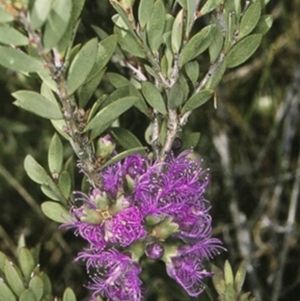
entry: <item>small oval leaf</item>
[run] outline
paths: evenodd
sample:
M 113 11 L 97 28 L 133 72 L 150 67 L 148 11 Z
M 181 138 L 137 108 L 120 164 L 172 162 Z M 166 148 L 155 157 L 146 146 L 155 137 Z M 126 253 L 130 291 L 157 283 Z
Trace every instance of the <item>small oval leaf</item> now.
M 68 26 L 70 20 L 72 8 L 72 0 L 56 0 L 54 2 L 46 23 L 45 25 L 44 36 L 43 34 L 45 48 L 49 50 L 57 45 L 60 40 L 63 36 Z
M 254 33 L 265 34 L 269 31 L 272 26 L 273 22 L 273 17 L 274 16 L 266 14 L 268 15 L 262 15 L 258 23 L 253 32 Z
M 31 28 L 32 30 L 36 30 L 40 28 L 44 23 L 46 21 L 51 9 L 51 5 L 53 1 L 54 0 L 37 0 L 33 2 L 32 10 L 31 8 L 30 13 L 30 22 Z
M 4 22 L 10 22 L 14 20 L 14 18 L 12 14 L 8 13 L 5 9 L 5 8 L 0 5 L 0 22 L 6 23 Z
M 50 219 L 56 222 L 61 223 L 65 223 L 69 221 L 71 221 L 71 216 L 70 218 L 69 211 L 66 209 L 67 208 L 56 202 L 47 201 L 43 203 L 42 202 L 41 208 L 44 214 Z
M 247 270 L 247 262 L 244 260 L 240 265 L 235 275 L 234 284 L 235 290 L 237 294 L 240 294 L 245 278 Z
M 260 18 L 261 14 L 261 4 L 260 0 L 255 1 L 257 2 L 252 2 L 243 15 L 242 19 L 241 20 L 239 31 L 239 39 L 240 39 L 246 36 L 252 32 L 252 31 L 256 26 Z
M 201 9 L 200 11 L 200 15 L 204 15 L 210 12 L 215 9 L 219 6 L 225 1 L 223 0 L 210 0 L 206 1 L 204 5 Z
M 30 56 L 20 50 L 11 48 L 10 47 L 0 46 L 0 64 L 9 69 L 17 71 L 26 72 L 38 72 L 42 70 L 43 70 L 43 66 L 41 62 Z
M 151 14 L 154 2 L 154 0 L 141 0 L 139 5 L 138 12 L 138 19 L 142 30 L 143 30 L 149 19 Z
M 85 82 L 89 74 L 93 67 L 95 62 L 98 49 L 98 43 L 96 38 L 86 43 L 76 55 L 74 59 L 71 64 L 68 74 L 67 82 L 68 92 L 70 94 L 74 93 L 75 90 Z
M 61 140 L 57 134 L 55 133 L 52 138 L 49 146 L 48 157 L 48 163 L 49 169 L 52 174 L 55 173 L 60 173 L 62 169 L 63 159 L 63 146 Z
M 232 285 L 233 286 L 234 284 L 234 280 L 232 268 L 229 262 L 227 261 L 229 260 L 226 260 L 224 266 L 224 277 L 226 286 Z
M 101 134 L 105 129 L 109 127 L 109 125 L 123 113 L 129 109 L 129 108 L 135 104 L 135 102 L 139 100 L 137 97 L 128 96 L 120 99 L 110 104 L 101 110 L 88 124 L 84 131 L 92 130 L 91 137 L 92 139 Z
M 216 68 L 213 72 L 206 85 L 206 88 L 211 89 L 215 89 L 217 85 L 218 85 L 222 78 L 226 70 L 226 62 L 224 59 Z
M 16 301 L 16 297 L 15 296 L 8 286 L 4 283 L 2 279 L 0 279 L 0 300 L 7 301 Z
M 76 297 L 72 289 L 68 287 L 69 288 L 66 288 L 63 295 L 63 300 L 61 301 L 77 301 Z
M 146 82 L 142 82 L 142 92 L 145 98 L 151 107 L 155 109 L 159 112 L 164 115 L 167 113 L 165 104 L 160 92 L 158 90 L 153 84 L 147 81 Z
M 13 263 L 7 259 L 6 260 L 4 266 L 4 274 L 7 282 L 9 286 L 12 290 L 17 296 L 20 296 L 22 292 L 23 292 L 25 288 L 24 289 L 23 281 L 19 272 Z
M 61 191 L 65 198 L 68 199 L 70 195 L 71 191 L 71 178 L 69 174 L 65 169 L 60 175 L 58 184 Z
M 19 299 L 19 301 L 38 301 L 35 297 L 33 293 L 28 289 L 24 290 Z
M 149 45 L 152 51 L 155 52 L 157 51 L 162 42 L 162 37 L 164 32 L 165 22 L 165 8 L 164 4 L 162 0 L 158 0 L 154 3 L 153 8 L 150 17 L 147 24 L 146 29 L 147 37 Z
M 184 11 L 183 9 L 179 11 L 174 21 L 172 29 L 171 40 L 171 44 L 173 53 L 178 54 L 180 50 L 183 38 L 183 33 L 184 15 Z
M 189 111 L 191 111 L 199 107 L 209 100 L 212 96 L 214 92 L 213 90 L 209 89 L 204 89 L 193 95 L 185 104 L 182 109 L 181 113 L 183 114 Z
M 216 266 L 212 265 L 212 269 L 213 275 L 212 279 L 214 286 L 216 290 L 220 296 L 224 296 L 226 288 L 224 278 L 224 274 L 222 270 Z
M 10 44 L 18 46 L 27 45 L 29 41 L 27 37 L 15 29 L 11 27 L 4 24 L 0 24 L 0 42 L 4 44 L 10 45 Z
M 37 162 L 31 155 L 27 155 L 24 161 L 24 166 L 25 170 L 30 178 L 35 182 L 39 184 L 47 184 L 48 181 L 51 180 L 51 179 L 43 167 L 39 164 Z
M 47 274 L 46 274 L 43 272 L 42 271 L 39 275 L 43 282 L 44 291 L 43 298 L 48 301 L 54 299 L 51 297 L 52 291 L 52 287 L 50 279 Z
M 262 34 L 253 34 L 246 37 L 240 41 L 235 45 L 232 48 L 228 53 L 226 59 L 226 64 L 228 68 L 232 68 L 237 66 L 243 63 L 250 58 L 260 45 L 262 38 Z
M 14 103 L 15 105 L 33 113 L 34 113 L 39 116 L 49 119 L 62 119 L 62 114 L 60 110 L 57 105 L 50 101 L 49 100 L 38 93 L 31 91 L 30 91 L 21 90 L 11 94 L 17 99 Z
M 43 281 L 39 276 L 35 275 L 36 276 L 32 277 L 29 283 L 28 287 L 30 291 L 31 291 L 35 298 L 35 300 L 41 300 L 42 296 L 43 298 L 44 290 L 44 285 Z
M 27 248 L 24 247 L 19 250 L 18 258 L 19 264 L 19 265 L 24 276 L 26 282 L 28 283 L 31 274 L 35 266 L 35 262 L 33 257 L 31 253 Z
M 130 149 L 143 146 L 136 136 L 126 129 L 124 128 L 118 127 L 114 127 L 112 128 L 111 129 L 111 133 L 116 141 L 125 149 Z
M 190 39 L 185 46 L 182 51 L 179 62 L 180 66 L 182 66 L 189 61 L 195 58 L 203 52 L 209 47 L 213 40 L 216 27 L 216 24 L 212 24 L 205 27 L 199 32 Z

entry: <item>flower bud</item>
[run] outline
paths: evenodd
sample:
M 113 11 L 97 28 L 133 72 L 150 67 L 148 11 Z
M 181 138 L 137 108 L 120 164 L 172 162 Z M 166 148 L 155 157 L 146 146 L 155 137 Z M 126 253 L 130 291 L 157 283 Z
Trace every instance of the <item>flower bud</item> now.
M 101 210 L 106 209 L 109 203 L 109 199 L 106 192 L 105 191 L 103 192 L 97 188 L 95 189 L 93 189 L 91 194 L 90 195 L 90 200 L 95 204 L 97 208 Z
M 86 208 L 84 208 L 82 212 L 82 215 L 80 219 L 83 223 L 84 222 L 92 224 L 101 224 L 102 220 L 103 222 L 103 217 L 100 211 L 92 209 Z
M 109 157 L 115 149 L 115 143 L 109 134 L 105 136 L 98 139 L 100 140 L 97 141 L 96 154 L 98 157 L 103 158 L 105 159 Z
M 148 258 L 155 260 L 161 259 L 164 254 L 164 248 L 162 244 L 158 242 L 150 242 L 146 244 L 145 250 L 145 254 L 146 254 Z
M 152 231 L 151 234 L 153 236 L 157 238 L 161 241 L 165 241 L 169 236 L 176 232 L 179 228 L 178 224 L 173 222 L 173 218 L 171 217 L 167 217 L 160 223 L 156 225 L 155 226 Z

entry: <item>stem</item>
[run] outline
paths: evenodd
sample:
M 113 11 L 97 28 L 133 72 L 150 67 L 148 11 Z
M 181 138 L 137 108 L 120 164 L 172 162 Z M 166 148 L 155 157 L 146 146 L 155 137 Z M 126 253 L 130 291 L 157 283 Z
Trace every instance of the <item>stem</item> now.
M 24 10 L 20 10 L 17 18 L 22 24 L 32 40 L 32 44 L 36 47 L 38 53 L 43 60 L 50 73 L 51 77 L 56 83 L 57 89 L 55 92 L 59 99 L 62 106 L 63 118 L 67 125 L 67 131 L 73 143 L 71 143 L 80 161 L 79 165 L 87 177 L 93 187 L 100 187 L 100 180 L 96 171 L 95 161 L 95 157 L 91 143 L 88 136 L 83 133 L 84 124 L 82 120 L 85 112 L 81 109 L 78 108 L 73 95 L 69 95 L 65 76 L 64 61 L 58 59 L 49 52 L 46 51 L 42 42 L 41 37 L 36 31 L 32 30 L 25 11 Z M 55 48 L 52 53 L 56 53 Z

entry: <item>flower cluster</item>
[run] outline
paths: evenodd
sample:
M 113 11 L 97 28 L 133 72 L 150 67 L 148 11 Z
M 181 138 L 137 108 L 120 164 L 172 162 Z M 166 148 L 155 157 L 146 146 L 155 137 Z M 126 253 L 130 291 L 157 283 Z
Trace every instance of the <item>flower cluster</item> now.
M 75 233 L 83 238 L 89 243 L 89 247 L 78 255 L 77 260 L 81 259 L 86 261 L 86 265 L 90 275 L 91 281 L 87 288 L 93 291 L 92 299 L 96 299 L 97 295 L 101 295 L 112 301 L 124 301 L 129 300 L 138 301 L 142 299 L 141 281 L 139 277 L 141 270 L 140 262 L 145 258 L 152 260 L 161 260 L 165 262 L 168 275 L 179 283 L 190 296 L 198 296 L 204 289 L 203 279 L 212 274 L 204 269 L 204 262 L 224 249 L 218 239 L 211 237 L 212 228 L 208 202 L 203 195 L 209 182 L 207 172 L 201 168 L 201 161 L 194 161 L 188 157 L 191 151 L 185 151 L 176 157 L 171 153 L 165 162 L 156 162 L 137 154 L 129 156 L 122 162 L 116 162 L 100 171 L 99 175 L 102 180 L 102 187 L 91 190 L 88 196 L 77 191 L 79 206 L 70 210 L 74 220 L 67 224 L 67 228 L 75 228 Z

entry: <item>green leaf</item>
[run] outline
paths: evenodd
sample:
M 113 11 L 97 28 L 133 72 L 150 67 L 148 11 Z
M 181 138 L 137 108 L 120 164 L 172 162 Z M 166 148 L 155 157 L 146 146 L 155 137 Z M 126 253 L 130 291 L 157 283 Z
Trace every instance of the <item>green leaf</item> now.
M 142 92 L 145 98 L 151 107 L 152 107 L 162 114 L 166 116 L 167 112 L 165 104 L 160 92 L 158 90 L 153 84 L 147 81 L 146 82 L 142 82 Z
M 141 0 L 138 9 L 138 18 L 142 31 L 149 20 L 151 13 L 153 8 L 154 0 Z
M 76 31 L 79 24 L 79 17 L 83 8 L 85 1 L 86 0 L 75 0 L 77 1 L 72 1 L 72 7 L 70 19 L 68 23 L 67 29 L 65 31 L 57 46 L 57 48 L 62 57 L 65 55 L 66 50 L 70 49 L 72 44 L 75 37 Z
M 42 185 L 41 184 L 41 189 L 44 194 L 49 198 L 56 201 L 59 201 L 59 198 L 55 192 L 51 190 L 48 186 Z
M 70 94 L 74 93 L 75 90 L 85 82 L 87 78 L 95 63 L 98 47 L 98 43 L 96 38 L 86 43 L 77 54 L 71 64 L 68 74 L 67 82 L 68 92 Z
M 118 36 L 114 34 L 109 36 L 100 42 L 99 41 L 97 54 L 95 64 L 90 73 L 88 78 L 90 79 L 91 78 L 98 74 L 101 69 L 104 69 L 114 52 L 117 45 L 118 40 Z
M 24 289 L 23 281 L 21 277 L 20 273 L 12 262 L 7 259 L 6 260 L 4 266 L 4 274 L 7 282 L 9 286 L 12 290 L 17 296 L 20 296 Z
M 63 295 L 63 300 L 61 301 L 75 301 L 77 300 L 75 295 L 72 289 L 70 288 L 66 288 Z
M 241 20 L 239 31 L 239 39 L 240 39 L 246 36 L 251 33 L 256 26 L 260 18 L 261 14 L 261 4 L 260 0 L 255 1 L 257 2 L 252 2 L 252 3 L 247 9 L 243 15 L 242 19 Z
M 200 133 L 198 132 L 192 132 L 194 133 L 190 133 L 183 136 L 181 150 L 183 150 L 191 148 L 195 148 L 197 145 L 199 141 L 200 137 Z
M 226 260 L 224 266 L 224 277 L 226 286 L 231 285 L 233 286 L 234 285 L 234 281 L 232 268 L 229 262 L 227 261 L 229 260 Z
M 121 145 L 124 149 L 130 149 L 139 147 L 143 147 L 141 143 L 136 136 L 126 129 L 125 128 L 117 127 L 112 127 L 110 131 L 117 143 Z
M 226 61 L 224 60 L 219 64 L 213 72 L 207 83 L 205 87 L 208 89 L 215 89 L 221 80 L 226 70 Z
M 48 275 L 43 272 L 42 271 L 39 275 L 43 282 L 44 290 L 43 298 L 48 301 L 53 300 L 52 296 L 51 295 L 52 291 L 52 287 L 51 282 L 48 276 Z
M 250 292 L 245 292 L 247 293 L 242 294 L 239 299 L 239 301 L 249 301 L 249 298 L 251 294 Z
M 3 272 L 4 268 L 5 261 L 6 259 L 6 255 L 2 252 L 0 250 L 0 271 Z
M 35 0 L 32 8 L 30 11 L 30 22 L 31 28 L 32 30 L 36 30 L 40 28 L 45 22 L 47 19 L 50 12 L 52 2 L 54 1 L 50 0 Z
M 243 63 L 250 58 L 260 45 L 262 38 L 262 34 L 253 34 L 244 38 L 235 45 L 232 48 L 228 53 L 226 59 L 226 64 L 228 68 L 232 68 L 237 66 Z
M 48 174 L 43 167 L 39 164 L 37 162 L 32 156 L 28 155 L 27 155 L 24 161 L 24 166 L 25 170 L 30 178 L 35 182 L 39 184 L 42 184 L 47 185 L 47 184 L 50 178 L 51 181 L 51 179 Z
M 186 27 L 185 36 L 188 37 L 190 33 L 191 29 L 191 27 L 194 23 L 195 18 L 196 18 L 198 6 L 199 5 L 199 1 L 197 0 L 191 0 L 187 1 L 187 23 Z
M 0 24 L 0 42 L 4 44 L 10 45 L 11 44 L 17 46 L 27 45 L 29 41 L 27 37 L 15 29 L 11 27 L 4 24 Z
M 48 163 L 49 169 L 52 174 L 57 173 L 59 174 L 60 173 L 62 169 L 63 159 L 63 146 L 61 141 L 58 135 L 55 133 L 52 138 L 49 146 L 48 157 Z
M 219 26 L 216 26 L 216 28 L 214 34 L 213 39 L 209 47 L 210 62 L 212 63 L 216 61 L 220 54 L 223 46 L 224 40 L 223 34 Z
M 187 113 L 185 112 L 191 111 L 199 107 L 208 101 L 212 96 L 214 92 L 213 90 L 209 89 L 204 89 L 195 94 L 186 102 L 181 111 L 182 114 Z
M 183 33 L 184 15 L 184 11 L 183 9 L 179 11 L 174 21 L 172 29 L 171 40 L 172 49 L 173 53 L 178 54 L 180 50 L 183 38 Z
M 171 88 L 168 95 L 168 107 L 171 109 L 175 109 L 182 105 L 185 101 L 187 97 L 189 90 L 189 88 L 185 79 L 183 76 L 180 76 L 179 79 Z
M 13 15 L 9 13 L 0 5 L 0 22 L 6 23 L 4 22 L 10 22 L 14 20 L 14 19 Z
M 200 15 L 204 15 L 210 12 L 220 6 L 224 1 L 225 0 L 207 0 L 204 5 L 201 9 L 200 11 Z
M 68 199 L 70 195 L 71 191 L 71 178 L 69 174 L 65 169 L 60 175 L 58 184 L 61 191 L 65 198 Z
M 117 89 L 113 92 L 101 103 L 100 108 L 103 108 L 108 105 L 121 98 L 123 98 L 127 96 L 129 96 L 129 86 L 121 86 L 121 87 Z
M 56 46 L 60 40 L 63 36 L 68 26 L 70 20 L 72 8 L 72 0 L 55 0 L 52 6 L 49 16 L 45 25 L 44 36 L 43 34 L 45 48 L 49 50 Z
M 197 62 L 196 61 L 193 61 L 186 63 L 185 66 L 184 65 L 185 71 L 188 77 L 191 81 L 194 86 L 197 81 L 199 76 L 199 66 Z
M 105 74 L 108 78 L 110 82 L 115 88 L 119 88 L 123 86 L 126 86 L 130 84 L 129 80 L 125 78 L 126 77 L 120 75 L 116 73 L 109 72 Z
M 88 124 L 84 131 L 92 130 L 91 136 L 91 140 L 92 139 L 101 134 L 105 129 L 109 127 L 109 125 L 123 113 L 131 107 L 139 99 L 136 97 L 129 96 L 120 99 L 107 106 L 100 111 Z
M 230 301 L 237 300 L 237 297 L 236 292 L 235 292 L 232 284 L 228 284 L 226 287 L 225 293 L 224 296 L 224 301 Z
M 164 32 L 165 22 L 165 8 L 164 4 L 162 0 L 158 0 L 154 3 L 153 8 L 150 17 L 147 24 L 146 29 L 147 37 L 149 45 L 152 51 L 155 52 L 157 51 L 162 42 L 162 37 Z
M 53 192 L 61 203 L 66 204 L 66 200 L 60 190 L 56 185 L 52 179 L 41 165 L 37 163 L 33 157 L 29 155 L 27 155 L 24 161 L 24 166 L 25 170 L 30 178 L 35 182 L 42 185 L 49 187 Z
M 235 290 L 237 294 L 240 294 L 245 279 L 247 268 L 247 262 L 244 260 L 240 265 L 235 275 L 234 284 Z
M 267 33 L 270 29 L 271 28 L 273 23 L 273 19 L 272 15 L 262 15 L 260 19 L 253 32 L 254 33 L 258 33 L 263 35 Z
M 27 289 L 25 290 L 24 290 L 22 294 L 20 296 L 19 301 L 38 301 L 35 297 L 33 293 L 28 289 Z
M 215 32 L 216 26 L 215 24 L 212 24 L 205 27 L 198 33 L 191 38 L 187 43 L 183 49 L 181 53 L 179 64 L 181 67 L 186 63 L 191 60 L 195 58 L 207 49 L 213 41 Z
M 139 153 L 143 154 L 146 148 L 147 147 L 135 147 L 137 148 L 130 149 L 120 153 L 115 156 L 111 159 L 107 161 L 104 165 L 101 166 L 101 170 L 102 169 L 108 166 L 125 158 L 132 154 Z
M 39 276 L 35 275 L 31 278 L 31 279 L 28 286 L 29 290 L 31 291 L 35 298 L 35 300 L 41 300 L 41 299 L 43 296 L 44 290 L 44 286 L 43 281 Z
M 3 301 L 16 301 L 16 298 L 13 293 L 10 289 L 4 282 L 0 280 L 0 300 Z
M 79 106 L 82 108 L 84 108 L 96 90 L 99 85 L 104 74 L 106 70 L 106 68 L 102 69 L 100 69 L 99 68 L 98 73 L 96 73 L 94 77 L 84 84 L 83 85 L 79 91 Z
M 35 262 L 33 257 L 31 253 L 27 248 L 23 247 L 19 249 L 18 258 L 20 268 L 24 276 L 26 282 L 27 284 L 29 280 L 32 272 L 33 271 L 35 266 Z
M 0 64 L 9 69 L 17 71 L 26 72 L 37 72 L 42 70 L 43 66 L 41 62 L 30 56 L 20 50 L 11 48 L 10 47 L 0 46 Z
M 223 271 L 219 268 L 213 265 L 212 264 L 212 269 L 213 275 L 212 280 L 215 288 L 219 295 L 222 296 L 225 294 L 226 286 L 225 287 L 224 275 Z
M 121 48 L 127 52 L 133 55 L 138 57 L 145 58 L 146 56 L 144 51 L 140 44 L 139 44 L 134 36 L 130 31 L 121 29 L 121 28 L 116 27 L 115 26 L 114 31 L 118 36 L 118 41 Z
M 62 119 L 62 114 L 56 105 L 51 102 L 47 99 L 38 93 L 31 91 L 20 90 L 12 94 L 17 100 L 14 103 L 15 105 L 40 116 L 49 119 Z
M 42 203 L 41 208 L 44 214 L 50 219 L 59 223 L 65 223 L 69 221 L 71 221 L 71 216 L 70 218 L 69 211 L 64 206 L 56 202 L 47 201 Z

